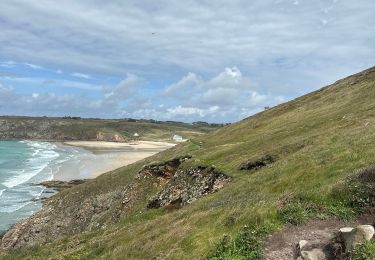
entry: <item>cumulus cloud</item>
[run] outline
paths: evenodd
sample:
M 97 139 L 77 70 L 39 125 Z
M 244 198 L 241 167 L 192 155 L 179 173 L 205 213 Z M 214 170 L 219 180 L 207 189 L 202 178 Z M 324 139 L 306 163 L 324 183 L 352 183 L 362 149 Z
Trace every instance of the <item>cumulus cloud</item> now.
M 105 100 L 110 101 L 116 102 L 123 101 L 132 97 L 132 96 L 140 85 L 141 83 L 141 79 L 135 75 L 131 74 L 128 74 L 126 78 L 120 82 L 117 86 L 113 87 L 105 88 L 104 91 Z
M 14 88 L 12 87 L 7 87 L 3 85 L 0 82 L 0 107 L 3 112 L 6 106 L 7 108 L 9 104 L 15 102 L 17 102 L 16 97 L 14 93 Z
M 15 88 L 11 87 L 7 87 L 1 84 L 0 85 L 0 110 L 3 115 L 28 115 L 32 116 L 39 115 L 57 116 L 70 115 L 88 115 L 93 112 L 94 113 L 100 114 L 102 107 L 96 107 L 94 101 L 87 101 L 87 98 L 74 95 L 58 95 L 52 92 L 48 93 L 41 93 L 23 94 L 16 92 Z M 82 102 L 83 99 L 86 99 L 86 102 Z
M 217 116 L 224 115 L 226 119 L 233 118 L 238 118 L 239 114 L 243 115 L 246 110 L 250 112 L 257 108 L 257 112 L 264 106 L 277 104 L 282 99 L 280 96 L 276 97 L 270 95 L 258 93 L 254 88 L 249 77 L 244 76 L 240 70 L 236 67 L 226 68 L 216 76 L 206 80 L 202 77 L 190 72 L 179 81 L 166 87 L 163 94 L 174 100 L 179 99 L 179 103 L 176 107 L 170 108 L 167 112 L 176 115 L 197 115 L 200 117 L 207 117 L 215 112 Z M 184 98 L 178 99 L 182 96 Z
M 186 116 L 197 115 L 202 118 L 206 116 L 207 114 L 211 114 L 217 112 L 219 108 L 218 106 L 213 106 L 206 109 L 202 109 L 195 107 L 183 107 L 180 105 L 176 107 L 168 108 L 167 111 L 169 114 L 170 118 L 175 118 L 177 116 Z
M 173 96 L 179 95 L 177 96 L 186 96 L 190 94 L 192 92 L 196 91 L 196 88 L 202 84 L 203 80 L 198 76 L 194 73 L 190 72 L 188 74 L 178 81 L 164 88 L 164 95 L 168 96 L 172 95 Z
M 21 94 L 14 87 L 0 85 L 0 106 L 6 114 L 48 115 L 59 116 L 68 114 L 89 117 L 93 115 L 105 117 L 119 117 L 152 118 L 162 120 L 172 120 L 192 122 L 198 120 L 204 120 L 212 122 L 227 122 L 240 119 L 262 109 L 263 106 L 276 104 L 282 101 L 283 97 L 261 94 L 253 90 L 250 79 L 244 76 L 237 67 L 225 69 L 213 77 L 208 79 L 191 72 L 174 83 L 167 85 L 160 91 L 156 93 L 151 97 L 143 95 L 145 80 L 133 74 L 129 74 L 115 85 L 99 88 L 99 97 L 94 100 L 84 95 L 72 94 L 59 94 L 52 92 Z M 45 85 L 57 83 L 48 81 Z

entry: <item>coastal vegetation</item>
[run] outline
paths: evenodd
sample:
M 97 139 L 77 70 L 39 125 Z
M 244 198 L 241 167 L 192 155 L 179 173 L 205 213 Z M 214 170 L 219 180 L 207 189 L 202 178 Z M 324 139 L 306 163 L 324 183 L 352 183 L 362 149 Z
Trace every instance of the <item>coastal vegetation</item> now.
M 2 259 L 43 259 L 47 256 L 53 259 L 260 259 L 265 252 L 263 242 L 267 236 L 281 231 L 285 225 L 297 226 L 306 224 L 313 220 L 355 221 L 361 215 L 369 213 L 373 220 L 375 180 L 375 92 L 375 67 L 369 69 L 299 98 L 269 109 L 231 125 L 226 126 L 205 135 L 197 134 L 189 136 L 190 140 L 139 162 L 102 175 L 95 179 L 62 191 L 48 200 L 41 212 L 13 227 L 2 239 Z M 205 182 L 195 182 L 187 177 L 172 178 L 196 169 L 208 169 L 212 169 L 210 178 L 217 188 L 201 192 L 202 184 L 212 187 Z M 352 259 L 363 259 L 373 256 L 373 242 L 369 242 L 356 249 Z M 148 137 L 164 136 L 169 126 L 144 134 Z M 187 183 L 199 192 L 187 196 L 181 185 Z M 159 195 L 163 195 L 162 207 L 147 207 Z M 109 121 L 110 129 L 120 129 L 121 122 Z M 225 176 L 225 182 L 215 183 L 219 176 Z M 142 132 L 143 126 L 138 124 L 136 129 L 130 131 Z M 171 163 L 181 156 L 186 159 Z M 146 129 L 154 127 L 148 124 Z
M 0 139 L 32 139 L 60 141 L 75 140 L 89 140 L 112 141 L 131 141 L 136 132 L 141 140 L 162 141 L 171 141 L 171 135 L 176 134 L 181 135 L 183 138 L 188 139 L 220 128 L 222 124 L 209 124 L 195 123 L 191 124 L 179 122 L 167 121 L 167 122 L 152 120 L 120 119 L 96 119 L 65 116 L 60 118 L 45 117 L 0 116 Z

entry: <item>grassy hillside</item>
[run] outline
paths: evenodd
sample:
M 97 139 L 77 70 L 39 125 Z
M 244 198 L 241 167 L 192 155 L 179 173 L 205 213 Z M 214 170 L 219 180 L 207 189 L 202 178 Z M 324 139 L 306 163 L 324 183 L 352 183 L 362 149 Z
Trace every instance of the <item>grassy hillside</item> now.
M 177 122 L 168 122 L 145 120 L 114 120 L 92 119 L 70 118 L 25 117 L 16 117 L 2 116 L 0 119 L 0 139 L 33 139 L 56 140 L 97 140 L 99 134 L 106 140 L 110 141 L 115 140 L 114 135 L 120 136 L 122 140 L 131 139 L 135 133 L 139 133 L 141 140 L 155 140 L 166 141 L 171 139 L 172 134 L 178 134 L 187 139 L 218 129 L 219 125 L 199 124 L 195 125 Z
M 134 178 L 143 165 L 156 161 L 164 161 L 180 155 L 192 154 L 192 158 L 180 166 L 187 169 L 192 166 L 215 165 L 217 169 L 232 177 L 232 181 L 219 191 L 203 197 L 183 207 L 167 207 L 156 209 L 146 209 L 147 201 L 163 187 L 155 185 L 155 181 L 143 182 L 137 189 L 137 195 L 131 206 L 115 224 L 110 224 L 78 234 L 68 234 L 62 238 L 43 245 L 11 251 L 3 257 L 9 259 L 67 258 L 74 259 L 199 259 L 211 256 L 221 260 L 240 256 L 255 259 L 259 258 L 260 246 L 259 242 L 265 234 L 274 232 L 287 223 L 299 224 L 312 217 L 336 217 L 344 219 L 354 218 L 363 208 L 357 205 L 365 206 L 374 203 L 373 199 L 355 178 L 347 182 L 349 176 L 355 176 L 359 170 L 375 164 L 375 67 L 339 81 L 334 84 L 221 129 L 211 134 L 196 138 L 150 158 L 107 174 L 54 196 L 54 200 L 66 205 L 59 210 L 61 216 L 72 207 L 80 207 L 83 198 L 94 198 L 117 189 L 121 189 L 134 182 Z M 277 160 L 268 166 L 255 170 L 239 170 L 239 165 L 247 160 L 260 158 L 265 155 L 271 155 Z

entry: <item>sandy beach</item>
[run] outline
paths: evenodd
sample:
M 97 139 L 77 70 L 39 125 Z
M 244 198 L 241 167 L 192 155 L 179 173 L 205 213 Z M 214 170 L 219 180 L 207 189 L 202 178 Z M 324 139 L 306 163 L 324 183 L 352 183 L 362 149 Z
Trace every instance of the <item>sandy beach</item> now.
M 124 148 L 145 149 L 166 149 L 175 146 L 175 144 L 171 143 L 163 142 L 141 141 L 129 143 L 112 142 L 98 141 L 66 141 L 68 142 L 64 142 L 64 144 L 74 146 L 90 149 L 91 148 L 95 150 L 96 149 L 119 149 Z
M 74 161 L 70 161 L 62 165 L 58 172 L 54 176 L 54 180 L 58 180 L 67 181 L 75 179 L 81 179 L 94 178 L 106 172 L 111 171 L 130 164 L 165 150 L 174 146 L 176 144 L 161 142 L 140 141 L 133 143 L 101 142 L 103 141 L 70 141 L 68 142 L 60 143 L 59 146 L 69 146 L 79 151 L 78 159 Z

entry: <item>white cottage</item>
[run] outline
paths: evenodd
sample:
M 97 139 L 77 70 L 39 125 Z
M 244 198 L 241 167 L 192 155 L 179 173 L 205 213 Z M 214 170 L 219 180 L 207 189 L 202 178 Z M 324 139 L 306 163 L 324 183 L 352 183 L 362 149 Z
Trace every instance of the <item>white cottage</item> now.
M 176 142 L 183 142 L 183 140 L 182 136 L 175 134 L 174 136 L 173 134 L 172 140 Z

